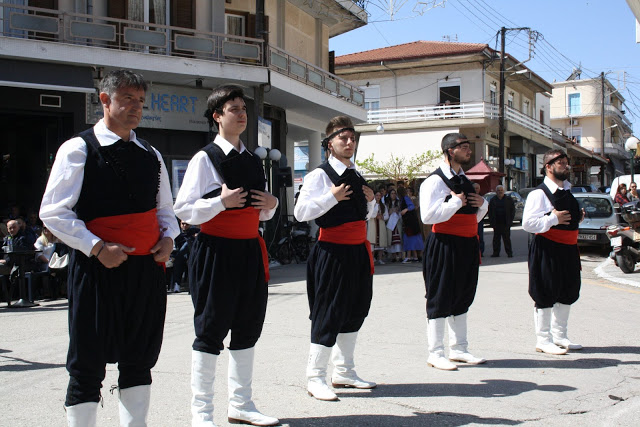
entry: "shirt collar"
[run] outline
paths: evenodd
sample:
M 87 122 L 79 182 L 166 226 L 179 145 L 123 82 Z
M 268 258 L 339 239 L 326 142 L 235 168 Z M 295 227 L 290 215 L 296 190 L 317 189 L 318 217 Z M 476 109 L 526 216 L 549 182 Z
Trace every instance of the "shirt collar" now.
M 231 151 L 235 149 L 234 145 L 218 134 L 217 134 L 214 140 L 214 143 L 220 147 L 223 151 L 225 155 L 228 155 Z M 240 141 L 240 148 L 239 153 L 243 153 L 246 149 L 242 141 Z
M 440 168 L 448 179 L 450 179 L 457 174 L 453 170 L 449 164 L 443 161 L 440 165 Z M 462 168 L 460 168 L 460 172 L 456 175 L 460 176 L 464 176 L 465 174 Z
M 544 177 L 544 184 L 548 187 L 552 194 L 556 192 L 559 187 L 553 180 L 548 177 Z M 567 190 L 571 188 L 571 185 L 567 180 L 563 181 L 563 190 Z
M 107 128 L 106 124 L 104 123 L 104 119 L 101 119 L 94 127 L 94 132 L 101 146 L 108 146 L 113 144 L 122 139 L 119 136 Z M 130 132 L 129 141 L 131 141 L 141 148 L 146 149 L 138 140 L 135 133 L 132 129 Z
M 345 172 L 347 168 L 351 169 L 355 169 L 355 165 L 351 162 L 349 166 L 348 167 L 343 163 L 332 155 L 330 155 L 328 161 L 329 163 L 332 167 L 340 176 Z

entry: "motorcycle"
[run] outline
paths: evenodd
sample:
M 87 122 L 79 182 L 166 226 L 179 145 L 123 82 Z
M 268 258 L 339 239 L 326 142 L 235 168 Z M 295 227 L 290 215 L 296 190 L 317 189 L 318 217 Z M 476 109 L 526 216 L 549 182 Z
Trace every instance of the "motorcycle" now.
M 610 241 L 612 249 L 610 256 L 618 267 L 625 273 L 629 274 L 634 272 L 636 264 L 640 261 L 640 202 L 636 201 L 622 205 L 620 209 L 622 217 L 626 224 L 618 224 L 612 225 L 607 228 L 606 233 Z

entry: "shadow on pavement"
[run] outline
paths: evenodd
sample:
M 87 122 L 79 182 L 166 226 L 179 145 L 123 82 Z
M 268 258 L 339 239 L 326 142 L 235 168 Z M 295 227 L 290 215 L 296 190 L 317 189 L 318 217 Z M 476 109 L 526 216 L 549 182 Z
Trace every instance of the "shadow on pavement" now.
M 640 355 L 640 347 L 636 346 L 620 346 L 598 347 L 589 346 L 582 349 L 579 353 L 588 354 L 631 354 Z
M 65 299 L 59 302 L 55 303 L 49 303 L 49 301 L 45 301 L 39 300 L 35 302 L 41 305 L 25 308 L 13 307 L 9 307 L 5 305 L 2 307 L 0 307 L 0 312 L 16 312 L 20 313 L 29 312 L 43 312 L 47 311 L 68 310 L 68 301 Z M 17 301 L 12 301 L 13 304 Z
M 376 397 L 422 397 L 429 396 L 474 397 L 489 398 L 515 396 L 527 392 L 535 390 L 554 392 L 561 392 L 574 391 L 574 387 L 563 385 L 539 385 L 533 382 L 506 380 L 498 379 L 481 380 L 482 384 L 436 383 L 414 384 L 380 384 L 374 389 L 369 392 L 355 391 L 337 392 L 338 397 L 363 397 L 367 398 Z
M 410 427 L 441 426 L 486 425 L 517 425 L 522 423 L 521 421 L 494 417 L 487 418 L 469 414 L 445 412 L 424 413 L 418 412 L 414 412 L 414 416 L 370 415 L 353 415 L 318 417 L 302 418 L 298 419 L 294 418 L 282 419 L 280 420 L 282 424 L 289 424 L 296 427 L 301 426 L 311 427 L 330 426 L 377 426 Z
M 16 372 L 37 370 L 57 368 L 64 368 L 66 364 L 57 364 L 33 362 L 24 359 L 7 356 L 6 353 L 11 353 L 11 350 L 0 349 L 0 372 Z
M 622 361 L 618 359 L 602 358 L 587 358 L 569 359 L 565 356 L 548 356 L 549 360 L 529 359 L 494 359 L 488 362 L 485 366 L 488 368 L 492 367 L 501 368 L 513 368 L 517 369 L 526 368 L 541 368 L 564 369 L 596 369 L 628 364 L 640 364 L 640 361 Z

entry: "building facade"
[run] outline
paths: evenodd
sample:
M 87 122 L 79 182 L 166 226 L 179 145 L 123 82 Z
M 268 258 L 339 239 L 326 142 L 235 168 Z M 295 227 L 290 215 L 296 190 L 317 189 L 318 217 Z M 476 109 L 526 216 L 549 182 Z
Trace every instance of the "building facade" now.
M 626 140 L 632 133 L 632 124 L 625 114 L 624 99 L 613 85 L 606 78 L 571 80 L 553 83 L 553 96 L 551 102 L 551 126 L 581 147 L 605 157 L 607 161 L 603 168 L 593 167 L 584 170 L 583 182 L 588 184 L 609 185 L 616 176 L 629 173 L 628 160 L 631 154 L 626 151 L 624 145 Z
M 463 132 L 471 141 L 475 159 L 469 168 L 484 158 L 492 168 L 497 168 L 500 155 L 514 162 L 505 168 L 508 189 L 517 189 L 535 185 L 541 179 L 536 157 L 554 146 L 552 129 L 549 125 L 551 85 L 508 54 L 505 58 L 506 88 L 504 92 L 505 117 L 504 138 L 504 151 L 500 153 L 499 144 L 500 62 L 499 53 L 484 44 L 419 41 L 411 43 L 336 57 L 336 74 L 362 88 L 365 94 L 365 107 L 368 111 L 367 122 L 357 127 L 361 134 L 357 158 L 362 159 L 373 155 L 378 159 L 401 155 L 408 157 L 431 150 L 439 153 L 442 136 L 451 132 Z M 437 164 L 425 165 L 423 175 L 428 174 Z
M 319 164 L 321 134 L 329 118 L 343 113 L 358 121 L 366 119 L 363 92 L 328 71 L 331 61 L 328 47 L 330 38 L 366 24 L 366 12 L 351 0 L 333 0 L 319 4 L 296 0 L 58 0 L 8 0 L 0 3 L 0 123 L 4 132 L 0 149 L 3 160 L 0 172 L 0 210 L 15 204 L 25 210 L 38 208 L 55 153 L 62 142 L 98 121 L 103 113 L 96 92 L 97 82 L 110 70 L 124 68 L 141 73 L 150 85 L 142 121 L 136 132 L 162 152 L 176 192 L 187 161 L 210 140 L 208 125 L 203 115 L 210 90 L 223 82 L 243 86 L 248 97 L 249 125 L 243 139 L 251 149 L 261 145 L 282 151 L 283 157 L 273 168 L 274 188 L 287 181 L 285 166 L 293 167 L 294 143 L 301 140 L 311 141 L 310 164 Z M 273 191 L 287 201 L 293 201 L 293 192 L 291 188 Z

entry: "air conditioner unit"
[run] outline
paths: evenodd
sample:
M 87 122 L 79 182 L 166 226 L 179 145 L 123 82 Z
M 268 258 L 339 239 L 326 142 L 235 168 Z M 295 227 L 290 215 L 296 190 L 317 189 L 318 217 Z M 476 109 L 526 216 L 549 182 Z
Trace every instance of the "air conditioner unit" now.
M 570 121 L 572 126 L 577 126 L 579 123 L 578 119 L 571 119 Z

